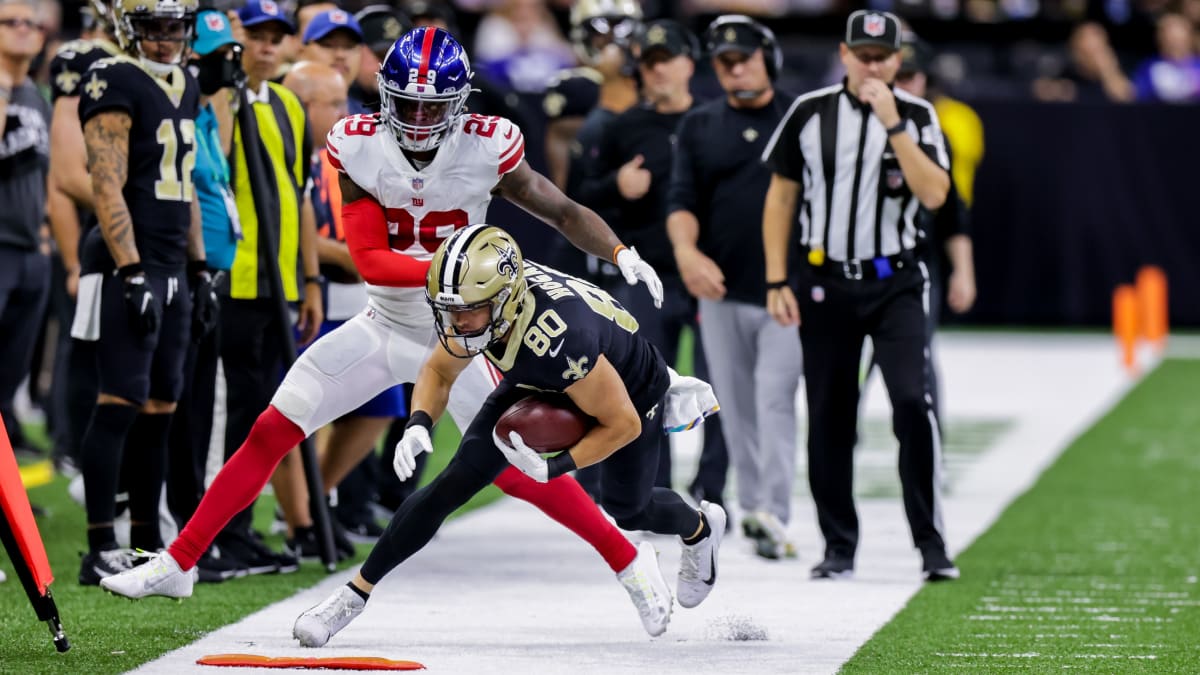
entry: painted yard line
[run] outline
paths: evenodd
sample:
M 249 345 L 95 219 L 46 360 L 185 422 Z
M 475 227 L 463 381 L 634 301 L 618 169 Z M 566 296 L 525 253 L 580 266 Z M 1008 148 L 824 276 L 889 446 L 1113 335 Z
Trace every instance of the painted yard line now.
M 725 541 L 716 591 L 699 609 L 676 609 L 668 634 L 655 641 L 646 637 L 626 596 L 593 551 L 526 505 L 509 500 L 449 524 L 432 544 L 382 583 L 362 616 L 319 653 L 323 655 L 378 655 L 422 661 L 434 673 L 689 673 L 828 673 L 836 670 L 919 589 L 919 557 L 912 549 L 901 505 L 897 499 L 866 499 L 859 502 L 863 533 L 856 578 L 846 582 L 810 582 L 806 571 L 821 551 L 811 501 L 799 497 L 790 529 L 800 546 L 802 562 L 767 563 L 751 555 L 748 543 L 736 533 Z M 947 416 L 1011 418 L 1015 425 L 956 479 L 945 509 L 951 546 L 957 552 L 987 528 L 1008 502 L 1027 487 L 1068 442 L 1111 406 L 1132 383 L 1119 370 L 1110 340 L 1097 338 L 950 335 L 940 343 Z M 200 655 L 225 652 L 314 655 L 296 646 L 290 635 L 293 618 L 348 578 L 344 573 L 141 668 L 144 673 L 214 672 L 193 664 Z M 678 544 L 669 538 L 655 538 L 664 572 L 673 586 L 678 564 Z M 885 413 L 887 405 L 874 385 L 863 408 L 870 417 Z M 180 613 L 205 599 L 203 586 L 196 597 L 179 606 Z M 764 632 L 766 640 L 744 640 Z

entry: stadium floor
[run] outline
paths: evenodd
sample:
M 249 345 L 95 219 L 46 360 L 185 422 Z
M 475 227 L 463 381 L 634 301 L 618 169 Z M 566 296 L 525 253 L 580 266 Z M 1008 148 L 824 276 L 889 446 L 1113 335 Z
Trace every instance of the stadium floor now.
M 596 554 L 527 505 L 506 500 L 449 523 L 429 547 L 381 582 L 363 615 L 321 650 L 301 650 L 290 637 L 293 618 L 349 578 L 351 572 L 336 573 L 315 586 L 141 667 L 139 673 L 217 672 L 194 663 L 199 656 L 217 653 L 311 656 L 369 655 L 419 661 L 436 673 L 826 673 L 836 671 L 920 589 L 919 557 L 911 547 L 894 477 L 895 451 L 884 432 L 889 414 L 881 384 L 874 378 L 864 403 L 866 439 L 858 457 L 859 511 L 864 526 L 855 579 L 841 582 L 812 582 L 807 569 L 820 557 L 820 541 L 800 465 L 791 531 L 800 549 L 799 561 L 767 562 L 753 556 L 748 542 L 735 533 L 723 546 L 719 579 L 712 595 L 699 609 L 676 608 L 668 633 L 654 641 L 646 636 L 626 595 Z M 986 529 L 1013 498 L 1026 490 L 1061 450 L 1117 402 L 1134 381 L 1120 369 L 1113 341 L 1108 336 L 1079 336 L 961 333 L 944 335 L 939 344 L 947 436 L 947 498 L 944 510 L 952 552 L 960 551 Z M 664 572 L 672 584 L 678 567 L 678 542 L 655 536 Z M 685 476 L 695 461 L 694 441 L 681 439 L 677 463 Z M 204 586 L 195 597 L 177 606 L 179 613 L 206 599 Z M 224 667 L 221 672 L 263 672 Z

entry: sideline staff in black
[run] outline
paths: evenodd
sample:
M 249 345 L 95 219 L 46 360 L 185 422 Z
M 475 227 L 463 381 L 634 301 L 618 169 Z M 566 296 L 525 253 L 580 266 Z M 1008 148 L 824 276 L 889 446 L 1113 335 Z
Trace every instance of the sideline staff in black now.
M 927 581 L 958 577 L 958 571 L 946 554 L 939 490 L 940 444 L 927 375 L 929 334 L 926 328 L 929 276 L 915 253 L 922 242 L 916 216 L 920 206 L 936 210 L 945 202 L 949 186 L 949 162 L 934 109 L 928 102 L 890 87 L 900 64 L 900 21 L 890 13 L 863 10 L 851 14 L 839 52 L 848 75 L 842 83 L 797 98 L 766 147 L 764 158 L 774 173 L 766 198 L 763 221 L 768 311 L 783 325 L 800 325 L 810 423 L 808 446 L 809 480 L 826 544 L 825 559 L 811 570 L 814 578 L 837 578 L 852 575 L 859 531 L 852 491 L 853 449 L 856 442 L 860 359 L 865 336 L 870 336 L 891 399 L 905 509 Z M 799 244 L 806 258 L 797 295 L 785 282 L 793 216 L 799 213 Z

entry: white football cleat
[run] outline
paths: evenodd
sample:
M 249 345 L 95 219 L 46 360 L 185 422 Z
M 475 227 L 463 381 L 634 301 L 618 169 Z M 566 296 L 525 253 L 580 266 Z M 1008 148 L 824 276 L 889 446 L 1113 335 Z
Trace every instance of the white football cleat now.
M 123 572 L 100 579 L 100 586 L 110 592 L 130 598 L 137 599 L 153 595 L 175 598 L 185 598 L 191 596 L 198 574 L 195 568 L 185 572 L 170 554 L 165 552 L 147 555 L 148 560 Z
M 692 545 L 683 544 L 677 584 L 677 597 L 681 607 L 690 608 L 698 606 L 711 592 L 717 576 L 717 559 L 720 545 L 724 535 L 727 517 L 725 511 L 720 505 L 702 501 L 700 508 L 711 530 L 709 536 Z
M 330 638 L 341 630 L 362 612 L 365 607 L 365 600 L 347 586 L 343 585 L 321 603 L 302 613 L 294 623 L 293 636 L 305 647 L 320 647 L 326 644 Z
M 657 554 L 650 542 L 642 542 L 638 547 L 638 553 L 634 560 L 623 570 L 617 574 L 617 578 L 629 594 L 637 609 L 645 629 L 652 636 L 657 637 L 665 632 L 670 619 L 673 603 L 669 587 L 665 580 L 658 562 Z

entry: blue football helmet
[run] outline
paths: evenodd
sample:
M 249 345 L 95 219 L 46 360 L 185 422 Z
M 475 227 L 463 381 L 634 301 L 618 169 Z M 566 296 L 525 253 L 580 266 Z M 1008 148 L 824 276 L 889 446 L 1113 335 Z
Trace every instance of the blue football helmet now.
M 440 28 L 422 27 L 408 32 L 393 45 L 383 60 L 378 76 L 382 115 L 401 148 L 416 152 L 433 150 L 443 142 L 448 131 L 462 113 L 471 90 L 470 81 L 473 75 L 466 51 L 450 34 Z

